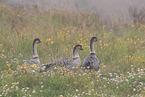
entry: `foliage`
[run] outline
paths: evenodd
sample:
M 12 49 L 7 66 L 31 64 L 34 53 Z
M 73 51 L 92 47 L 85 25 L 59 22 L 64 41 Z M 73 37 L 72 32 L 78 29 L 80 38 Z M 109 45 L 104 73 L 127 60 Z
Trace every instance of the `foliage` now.
M 0 96 L 14 96 L 12 97 L 31 96 L 33 97 L 38 96 L 80 96 L 85 96 L 89 95 L 96 96 L 115 96 L 119 97 L 126 96 L 145 96 L 145 66 L 144 68 L 145 60 L 144 50 L 145 44 L 144 37 L 145 31 L 145 25 L 137 23 L 135 25 L 132 21 L 125 24 L 118 24 L 112 28 L 107 25 L 105 25 L 101 22 L 98 14 L 94 12 L 86 12 L 80 11 L 79 13 L 75 12 L 70 12 L 67 10 L 62 9 L 43 10 L 40 11 L 36 9 L 31 10 L 11 8 L 11 7 L 4 5 L 0 5 L 0 39 L 1 37 L 0 45 L 2 49 L 0 52 L 1 53 L 0 58 L 1 77 L 0 80 Z M 77 71 L 62 71 L 62 68 L 57 67 L 47 72 L 38 73 L 34 71 L 27 73 L 21 68 L 17 68 L 22 66 L 24 60 L 30 59 L 32 56 L 32 42 L 34 38 L 39 37 L 43 43 L 40 45 L 38 45 L 38 52 L 41 63 L 44 64 L 48 62 L 51 62 L 61 57 L 67 57 L 71 58 L 72 52 L 73 47 L 77 44 L 81 44 L 84 50 L 81 52 L 79 52 L 81 59 L 82 59 L 89 54 L 89 41 L 92 36 L 96 36 L 98 39 L 98 43 L 95 44 L 95 48 L 97 56 L 100 61 L 101 65 L 101 69 L 97 72 L 84 70 L 85 69 L 79 67 Z

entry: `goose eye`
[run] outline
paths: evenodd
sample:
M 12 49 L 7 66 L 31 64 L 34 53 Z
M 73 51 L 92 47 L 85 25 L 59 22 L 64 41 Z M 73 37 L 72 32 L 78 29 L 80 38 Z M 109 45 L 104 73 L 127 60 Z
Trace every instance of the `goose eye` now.
M 39 43 L 38 39 L 36 42 L 37 43 Z
M 96 39 L 93 40 L 96 41 Z

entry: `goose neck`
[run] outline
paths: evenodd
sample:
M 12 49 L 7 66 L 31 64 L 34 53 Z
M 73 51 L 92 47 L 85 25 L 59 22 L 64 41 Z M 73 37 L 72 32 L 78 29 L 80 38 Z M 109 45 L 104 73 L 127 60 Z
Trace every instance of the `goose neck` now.
M 75 58 L 79 57 L 78 51 L 80 51 L 78 49 L 74 49 L 73 52 L 73 58 Z
M 90 53 L 95 53 L 94 42 L 92 41 L 90 41 Z
M 37 44 L 35 42 L 33 45 L 33 58 L 36 57 L 38 57 L 37 48 Z

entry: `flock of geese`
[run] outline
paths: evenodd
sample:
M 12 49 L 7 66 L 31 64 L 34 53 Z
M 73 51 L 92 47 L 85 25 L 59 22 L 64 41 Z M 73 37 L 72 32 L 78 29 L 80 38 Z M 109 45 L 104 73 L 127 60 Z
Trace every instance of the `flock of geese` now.
M 96 37 L 92 37 L 90 41 L 90 55 L 86 56 L 81 64 L 81 58 L 79 57 L 79 53 L 77 53 L 81 50 L 83 50 L 82 45 L 76 45 L 73 49 L 73 58 L 66 58 L 68 57 L 58 59 L 55 61 L 54 62 L 45 64 L 45 71 L 49 70 L 49 69 L 52 65 L 55 66 L 65 67 L 66 68 L 72 70 L 76 69 L 77 65 L 80 69 L 80 67 L 83 67 L 87 69 L 98 71 L 100 68 L 100 64 L 98 58 L 97 59 L 95 50 L 94 46 L 94 43 L 97 42 L 97 38 Z M 40 72 L 42 67 L 38 56 L 37 49 L 37 44 L 41 43 L 41 42 L 39 38 L 35 38 L 33 41 L 33 59 L 32 59 L 25 61 L 25 64 L 28 64 L 28 66 L 38 64 L 37 66 L 40 68 Z

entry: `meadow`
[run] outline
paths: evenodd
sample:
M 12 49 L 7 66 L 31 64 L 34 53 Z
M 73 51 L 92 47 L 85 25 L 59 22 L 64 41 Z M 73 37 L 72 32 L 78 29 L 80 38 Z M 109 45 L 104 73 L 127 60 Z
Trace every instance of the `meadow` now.
M 104 97 L 141 97 L 145 96 L 145 40 L 145 24 L 141 23 L 135 23 L 132 21 L 123 22 L 121 21 L 116 24 L 115 20 L 108 24 L 102 22 L 99 16 L 96 12 L 86 12 L 82 11 L 76 12 L 71 12 L 65 9 L 58 9 L 56 8 L 47 10 L 45 9 L 40 9 L 36 6 L 34 6 L 30 9 L 26 9 L 22 7 L 18 8 L 0 4 L 0 71 L 1 69 L 0 76 L 0 97 L 25 97 L 29 96 L 34 97 L 72 97 L 86 97 L 88 96 L 95 97 L 99 96 Z M 76 71 L 62 71 L 62 68 L 54 68 L 49 71 L 40 73 L 37 72 L 25 73 L 25 71 L 20 68 L 24 62 L 24 60 L 32 59 L 32 43 L 34 38 L 39 38 L 42 42 L 38 47 L 38 54 L 42 65 L 48 62 L 52 62 L 57 59 L 63 57 L 67 57 L 72 58 L 72 54 L 73 48 L 76 44 L 81 44 L 84 50 L 79 52 L 82 61 L 85 56 L 89 55 L 89 43 L 92 36 L 96 36 L 98 38 L 98 42 L 95 45 L 96 54 L 100 62 L 101 67 L 99 71 L 91 71 L 80 68 Z

